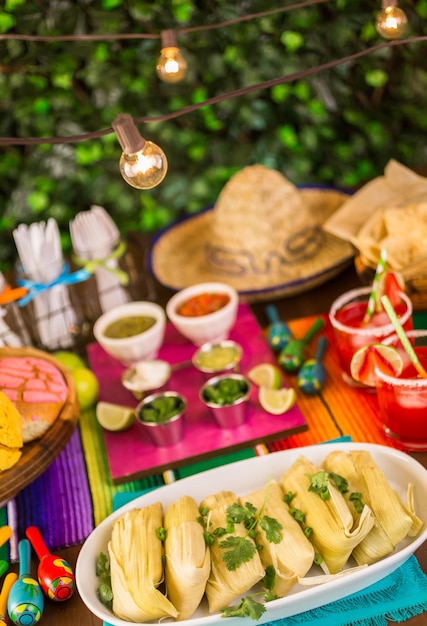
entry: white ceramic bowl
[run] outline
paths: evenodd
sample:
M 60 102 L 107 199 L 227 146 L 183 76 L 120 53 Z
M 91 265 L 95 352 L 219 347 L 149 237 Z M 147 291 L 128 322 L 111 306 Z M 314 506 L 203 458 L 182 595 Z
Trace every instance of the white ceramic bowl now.
M 104 350 L 127 367 L 139 361 L 155 359 L 164 339 L 166 324 L 166 315 L 164 309 L 156 303 L 144 301 L 135 301 L 120 305 L 102 314 L 96 321 L 93 328 L 94 337 Z M 110 324 L 121 318 L 139 315 L 153 317 L 155 321 L 154 325 L 139 334 L 124 338 L 110 338 L 105 336 L 105 331 Z
M 224 283 L 216 282 L 205 282 L 196 284 L 183 289 L 171 297 L 166 306 L 166 310 L 167 316 L 171 322 L 181 334 L 197 346 L 201 346 L 205 343 L 216 343 L 228 338 L 229 333 L 236 321 L 239 299 L 238 292 L 232 287 Z M 229 295 L 229 300 L 227 304 L 217 311 L 201 316 L 186 316 L 180 315 L 177 311 L 178 307 L 190 298 L 205 293 L 220 293 Z

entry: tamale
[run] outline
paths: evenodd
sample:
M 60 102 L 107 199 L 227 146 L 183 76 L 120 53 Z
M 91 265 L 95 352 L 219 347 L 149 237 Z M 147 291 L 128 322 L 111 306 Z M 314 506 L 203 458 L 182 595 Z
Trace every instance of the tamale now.
M 243 523 L 235 523 L 232 532 L 225 532 L 221 538 L 217 537 L 213 543 L 209 546 L 211 558 L 211 571 L 206 586 L 206 594 L 210 614 L 229 605 L 234 600 L 251 588 L 264 577 L 265 573 L 257 550 L 255 549 L 253 557 L 248 561 L 243 562 L 235 569 L 230 570 L 224 558 L 225 551 L 220 544 L 230 538 L 247 537 L 247 532 Z M 220 528 L 227 531 L 227 508 L 239 501 L 234 493 L 227 491 L 222 491 L 204 498 L 199 507 L 207 513 L 207 531 L 211 533 Z M 255 545 L 252 539 L 246 538 Z
M 370 507 L 375 517 L 375 524 L 365 539 L 362 540 L 354 549 L 352 554 L 359 565 L 364 564 L 370 564 L 382 558 L 393 550 L 394 546 L 389 537 L 382 527 L 376 515 L 375 508 L 369 499 L 368 492 L 363 476 L 357 472 L 354 464 L 351 458 L 347 453 L 340 451 L 334 451 L 327 456 L 321 466 L 327 471 L 336 473 L 344 477 L 348 483 L 348 492 L 344 494 L 355 521 L 359 519 L 361 511 L 359 509 L 361 501 Z
M 178 620 L 188 619 L 194 612 L 198 606 L 204 594 L 207 580 L 210 572 L 210 553 L 205 541 L 203 527 L 198 520 L 200 514 L 197 504 L 191 496 L 184 496 L 168 506 L 165 513 L 164 526 L 166 531 L 165 550 L 165 579 L 167 596 L 178 611 Z
M 263 547 L 260 552 L 261 561 L 265 569 L 271 565 L 275 570 L 274 585 L 269 591 L 282 598 L 298 582 L 298 578 L 304 576 L 312 566 L 314 557 L 314 549 L 312 544 L 305 535 L 301 526 L 290 513 L 288 505 L 284 502 L 283 493 L 277 482 L 271 480 L 266 487 L 238 499 L 243 506 L 247 501 L 256 508 L 260 515 L 275 519 L 281 526 L 281 540 L 277 543 L 269 540 L 266 532 L 258 522 L 256 529 L 256 543 Z
M 363 502 L 372 510 L 375 520 L 375 525 L 365 539 L 353 549 L 353 556 L 359 565 L 373 563 L 391 553 L 397 544 L 407 536 L 416 522 L 416 516 L 407 509 L 398 494 L 394 491 L 383 473 L 374 461 L 370 453 L 362 450 L 355 450 L 348 453 L 337 451 L 330 453 L 325 459 L 322 465 L 328 472 L 333 472 L 341 475 L 348 481 L 348 492 L 344 495 L 356 521 L 359 517 L 359 513 L 353 502 Z M 361 499 L 354 499 L 354 494 L 359 494 Z
M 163 566 L 162 562 L 163 544 L 157 536 L 157 529 L 162 526 L 162 506 L 159 502 L 140 509 L 130 510 L 114 522 L 110 541 L 108 545 L 111 571 L 111 584 L 113 595 L 112 611 L 119 617 L 124 620 L 136 622 L 145 622 L 159 619 L 163 617 L 176 617 L 178 612 L 170 601 L 157 588 L 163 580 Z
M 374 525 L 374 518 L 369 508 L 365 506 L 357 525 L 354 525 L 353 517 L 344 497 L 331 481 L 327 481 L 328 498 L 324 499 L 317 493 L 310 490 L 312 476 L 316 475 L 321 470 L 302 455 L 294 463 L 282 476 L 279 483 L 285 493 L 293 493 L 292 507 L 301 511 L 305 519 L 304 524 L 312 530 L 310 539 L 327 566 L 329 573 L 334 574 L 340 572 L 348 560 L 353 550 L 367 535 Z

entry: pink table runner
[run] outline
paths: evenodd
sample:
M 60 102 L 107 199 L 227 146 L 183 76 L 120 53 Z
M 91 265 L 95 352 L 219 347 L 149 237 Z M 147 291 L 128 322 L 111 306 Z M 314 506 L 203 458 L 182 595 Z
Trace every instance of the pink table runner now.
M 117 433 L 103 432 L 111 476 L 116 484 L 179 467 L 186 464 L 242 448 L 279 439 L 306 430 L 307 422 L 296 404 L 282 416 L 273 416 L 262 410 L 257 401 L 257 388 L 252 388 L 246 423 L 237 429 L 220 429 L 214 422 L 208 411 L 198 398 L 199 389 L 205 380 L 204 376 L 191 366 L 174 372 L 165 387 L 181 392 L 187 399 L 188 405 L 185 416 L 185 430 L 183 439 L 177 445 L 170 447 L 156 447 L 147 439 L 137 423 L 128 431 Z M 248 306 L 241 303 L 236 324 L 229 337 L 244 347 L 240 370 L 244 375 L 255 364 L 267 362 L 275 363 L 275 357 L 266 342 L 263 334 Z M 132 394 L 121 386 L 121 377 L 124 367 L 109 355 L 97 344 L 91 344 L 88 349 L 90 365 L 100 382 L 100 400 L 130 406 L 138 404 Z M 196 347 L 180 335 L 172 325 L 168 323 L 164 343 L 158 356 L 172 364 L 190 360 Z

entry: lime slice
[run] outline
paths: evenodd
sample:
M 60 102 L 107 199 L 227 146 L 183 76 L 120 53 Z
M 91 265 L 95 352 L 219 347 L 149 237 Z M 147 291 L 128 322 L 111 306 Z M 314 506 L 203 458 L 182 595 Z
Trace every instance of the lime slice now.
M 258 396 L 261 407 L 267 412 L 274 415 L 280 415 L 286 412 L 295 404 L 297 396 L 295 389 L 291 388 L 273 389 L 261 386 L 259 389 L 259 396 Z
M 134 409 L 116 404 L 101 401 L 97 403 L 96 412 L 96 416 L 99 423 L 104 429 L 117 432 L 125 430 L 134 424 L 136 417 Z
M 391 376 L 399 376 L 403 368 L 403 363 L 401 355 L 394 347 L 381 344 L 373 344 L 363 347 L 356 351 L 351 360 L 350 369 L 352 377 L 357 381 L 369 386 L 376 386 L 380 380 L 378 375 L 378 371 Z
M 282 378 L 280 370 L 274 365 L 270 363 L 262 363 L 251 368 L 247 374 L 249 380 L 259 387 L 265 387 L 269 389 L 282 389 Z

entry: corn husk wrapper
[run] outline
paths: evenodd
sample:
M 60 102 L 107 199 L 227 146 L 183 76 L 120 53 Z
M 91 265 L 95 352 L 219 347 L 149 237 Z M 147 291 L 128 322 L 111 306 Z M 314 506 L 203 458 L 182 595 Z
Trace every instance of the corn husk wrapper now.
M 399 496 L 391 487 L 383 473 L 375 463 L 370 453 L 365 451 L 352 451 L 348 453 L 336 451 L 329 454 L 325 459 L 322 465 L 327 471 L 339 474 L 347 480 L 349 488 L 345 497 L 356 521 L 360 517 L 349 498 L 351 493 L 356 492 L 360 493 L 363 501 L 373 512 L 375 519 L 375 525 L 367 536 L 353 551 L 353 556 L 359 565 L 373 563 L 391 553 L 398 544 L 415 528 L 422 529 L 417 522 L 422 522 L 404 505 Z
M 262 515 L 276 519 L 282 525 L 282 540 L 278 543 L 269 542 L 264 531 L 258 523 L 256 531 L 256 543 L 262 546 L 260 553 L 261 561 L 264 567 L 273 566 L 276 573 L 274 587 L 270 590 L 279 597 L 284 597 L 298 581 L 299 577 L 303 577 L 312 566 L 314 557 L 314 549 L 312 544 L 305 535 L 300 525 L 289 512 L 289 508 L 283 499 L 283 492 L 277 482 L 270 482 L 266 487 L 238 499 L 243 506 L 248 502 L 255 506 L 258 512 L 262 511 Z
M 136 622 L 146 622 L 159 619 L 163 617 L 176 617 L 178 612 L 169 600 L 157 588 L 163 580 L 163 566 L 162 562 L 163 546 L 156 534 L 157 529 L 162 526 L 162 503 L 156 503 L 141 509 L 135 509 L 128 511 L 114 523 L 111 538 L 108 547 L 111 569 L 111 583 L 113 595 L 113 613 L 124 620 Z
M 365 506 L 356 526 L 353 517 L 345 499 L 332 483 L 328 484 L 330 499 L 324 500 L 316 493 L 309 491 L 310 481 L 310 476 L 321 470 L 310 461 L 301 455 L 281 478 L 279 482 L 284 492 L 293 492 L 292 506 L 303 512 L 305 516 L 305 525 L 312 528 L 310 539 L 322 557 L 331 575 L 341 571 L 348 560 L 355 547 L 367 536 L 374 524 L 374 518 L 369 508 Z
M 407 511 L 412 519 L 412 525 L 408 533 L 408 537 L 414 537 L 418 535 L 424 527 L 424 523 L 421 518 L 417 514 L 415 509 L 414 500 L 414 488 L 413 484 L 409 484 L 407 494 Z
M 206 585 L 210 572 L 210 553 L 204 538 L 204 529 L 197 519 L 200 515 L 197 504 L 194 499 L 189 496 L 183 496 L 167 507 L 164 522 L 164 526 L 166 530 L 165 551 L 165 577 L 167 596 L 178 611 L 177 620 L 184 620 L 189 618 L 197 608 L 204 594 Z
M 229 570 L 223 558 L 224 550 L 218 546 L 220 542 L 231 535 L 227 534 L 217 540 L 210 546 L 211 564 L 211 571 L 206 586 L 206 594 L 210 614 L 229 605 L 234 600 L 250 589 L 265 576 L 265 572 L 258 553 L 258 551 L 250 561 L 242 563 L 236 570 Z M 210 532 L 219 527 L 226 528 L 226 509 L 231 505 L 239 501 L 234 492 L 222 491 L 205 498 L 201 503 L 201 507 L 209 509 L 208 518 L 210 522 L 208 529 Z M 235 524 L 233 536 L 245 536 L 247 532 L 243 524 Z

